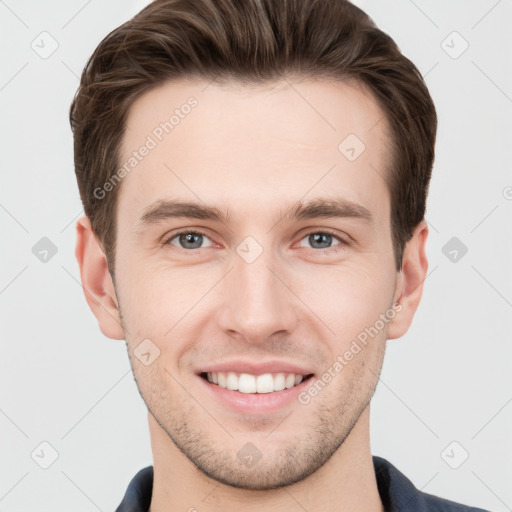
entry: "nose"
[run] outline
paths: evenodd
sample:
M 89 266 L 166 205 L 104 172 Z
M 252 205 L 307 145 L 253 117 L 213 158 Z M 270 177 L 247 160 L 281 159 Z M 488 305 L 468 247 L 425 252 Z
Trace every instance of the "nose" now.
M 222 332 L 251 344 L 261 344 L 267 342 L 274 335 L 278 333 L 288 335 L 293 332 L 298 322 L 300 311 L 300 302 L 293 293 L 289 273 L 283 265 L 279 265 L 277 259 L 266 253 L 271 251 L 264 251 L 256 261 L 248 263 L 234 253 L 233 268 L 226 277 L 222 293 L 223 299 L 217 312 L 218 327 Z

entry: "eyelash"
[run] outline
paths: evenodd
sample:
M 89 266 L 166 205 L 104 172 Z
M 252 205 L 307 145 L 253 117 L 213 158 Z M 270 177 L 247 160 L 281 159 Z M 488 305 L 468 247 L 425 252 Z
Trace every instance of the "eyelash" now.
M 337 245 L 322 249 L 310 248 L 313 250 L 319 252 L 323 250 L 324 251 L 331 249 L 335 250 L 339 250 L 339 246 L 348 246 L 350 243 L 343 239 L 338 235 L 331 231 L 327 229 L 321 230 L 313 230 L 304 234 L 299 241 L 300 241 L 312 234 L 326 234 L 331 236 L 340 242 L 339 245 Z M 200 230 L 183 230 L 175 233 L 164 241 L 161 245 L 172 245 L 170 242 L 176 238 L 183 234 L 197 234 L 201 235 L 210 239 L 207 233 Z M 187 252 L 194 252 L 202 248 L 194 249 L 185 249 L 181 247 L 177 247 L 177 248 Z M 207 249 L 207 247 L 202 249 Z

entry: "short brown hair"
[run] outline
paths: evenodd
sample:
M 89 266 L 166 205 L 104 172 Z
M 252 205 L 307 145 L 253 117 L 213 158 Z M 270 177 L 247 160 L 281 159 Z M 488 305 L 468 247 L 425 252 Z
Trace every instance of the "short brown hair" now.
M 391 201 L 391 229 L 396 268 L 401 269 L 404 246 L 425 214 L 427 192 L 433 163 L 437 123 L 435 107 L 419 70 L 402 54 L 394 41 L 377 27 L 367 14 L 346 0 L 155 0 L 103 39 L 89 59 L 83 71 L 79 87 L 70 108 L 70 121 L 74 137 L 74 156 L 75 170 L 84 210 L 104 247 L 110 272 L 113 278 L 115 257 L 117 186 L 101 200 L 93 193 L 118 170 L 121 145 L 127 114 L 134 101 L 144 93 L 172 78 L 197 78 L 238 81 L 242 83 L 263 83 L 286 76 L 327 78 L 337 80 L 354 77 L 368 87 L 386 116 L 391 132 L 392 157 L 387 178 Z

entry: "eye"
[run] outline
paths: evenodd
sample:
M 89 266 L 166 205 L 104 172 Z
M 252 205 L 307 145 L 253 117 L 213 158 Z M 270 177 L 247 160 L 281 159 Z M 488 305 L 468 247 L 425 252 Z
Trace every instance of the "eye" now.
M 197 231 L 182 231 L 175 234 L 164 243 L 167 244 L 171 244 L 183 249 L 198 249 L 212 246 L 211 241 L 207 235 L 201 232 Z M 202 245 L 205 240 L 209 241 L 208 245 L 202 247 Z
M 326 249 L 340 245 L 347 245 L 347 243 L 339 237 L 329 232 L 319 231 L 311 232 L 301 239 L 301 241 L 306 240 L 310 244 L 313 249 Z M 339 243 L 332 244 L 333 240 L 337 240 Z M 300 246 L 304 247 L 305 246 L 300 243 Z

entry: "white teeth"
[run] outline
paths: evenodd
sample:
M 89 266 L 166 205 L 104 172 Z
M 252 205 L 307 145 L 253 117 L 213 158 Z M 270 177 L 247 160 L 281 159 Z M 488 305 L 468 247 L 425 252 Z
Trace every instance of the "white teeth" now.
M 211 383 L 216 384 L 223 388 L 236 391 L 243 393 L 268 393 L 291 388 L 301 383 L 304 377 L 299 374 L 292 374 L 278 373 L 274 374 L 268 373 L 257 376 L 245 373 L 239 374 L 232 372 L 207 372 L 207 380 Z
M 239 388 L 238 378 L 234 372 L 228 372 L 226 380 L 226 385 L 227 389 L 232 390 L 238 390 Z
M 282 373 L 278 373 L 274 378 L 274 390 L 276 391 L 280 391 L 284 389 L 285 389 L 285 375 Z
M 293 387 L 295 384 L 295 375 L 293 374 L 288 374 L 285 381 L 285 386 L 287 389 Z
M 274 391 L 274 380 L 271 374 L 265 374 L 257 377 L 256 381 L 257 393 L 268 393 Z
M 256 393 L 256 378 L 254 375 L 246 374 L 241 374 L 239 378 L 239 383 L 238 390 L 243 393 Z
M 226 382 L 226 377 L 224 373 L 218 372 L 218 385 L 221 387 L 225 388 L 227 387 Z

